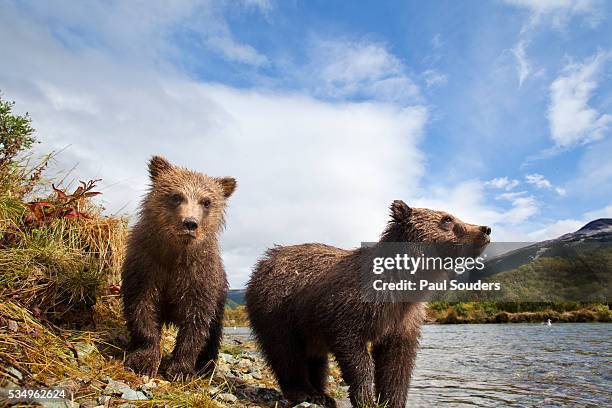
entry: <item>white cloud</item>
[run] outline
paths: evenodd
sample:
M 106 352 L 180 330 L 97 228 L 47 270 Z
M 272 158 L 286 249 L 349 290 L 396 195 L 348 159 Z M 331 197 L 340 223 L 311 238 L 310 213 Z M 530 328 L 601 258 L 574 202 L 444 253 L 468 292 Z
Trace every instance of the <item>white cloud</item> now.
M 587 221 L 578 220 L 572 219 L 566 219 L 562 220 L 559 220 L 547 225 L 542 228 L 529 233 L 527 235 L 530 241 L 539 241 L 557 238 L 558 237 L 567 233 L 576 231 L 586 224 Z
M 508 192 L 496 195 L 495 198 L 499 200 L 513 201 L 524 196 L 528 192 L 524 191 L 517 191 L 515 192 Z
M 431 40 L 431 44 L 434 49 L 437 49 L 443 46 L 444 44 L 441 38 L 441 34 L 439 33 L 438 33 L 434 35 Z
M 387 50 L 386 46 L 381 43 L 367 41 L 335 40 L 324 40 L 318 39 L 313 42 L 310 52 L 311 64 L 308 71 L 308 76 L 314 78 L 317 84 L 316 91 L 318 95 L 333 98 L 362 97 L 391 102 L 405 103 L 417 100 L 419 96 L 419 90 L 417 86 L 407 73 L 407 69 L 399 59 Z
M 357 246 L 361 240 L 375 240 L 385 226 L 389 203 L 417 189 L 424 167 L 418 144 L 427 119 L 427 110 L 422 106 L 401 104 L 324 102 L 306 95 L 260 90 L 239 89 L 212 83 L 199 82 L 171 69 L 158 69 L 143 55 L 141 60 L 115 58 L 105 50 L 89 48 L 76 50 L 66 46 L 43 27 L 34 25 L 17 13 L 0 13 L 0 37 L 13 39 L 0 43 L 0 53 L 9 64 L 0 64 L 0 86 L 6 98 L 17 100 L 17 108 L 30 111 L 42 142 L 41 152 L 70 147 L 58 157 L 57 167 L 66 169 L 79 162 L 75 175 L 81 178 L 103 178 L 101 201 L 111 212 L 122 208 L 132 213 L 147 186 L 146 161 L 151 154 L 162 154 L 176 163 L 217 176 L 230 175 L 238 179 L 239 187 L 229 203 L 227 228 L 222 237 L 226 266 L 232 286 L 244 285 L 252 266 L 265 249 L 273 245 L 316 241 L 349 247 Z M 366 78 L 371 71 L 353 67 L 356 76 L 361 71 Z
M 602 218 L 612 218 L 612 204 L 603 208 L 585 213 L 586 218 L 590 220 L 592 220 Z
M 421 74 L 428 88 L 434 86 L 440 86 L 446 84 L 448 79 L 447 75 L 441 73 L 436 70 L 432 69 L 428 69 Z
M 522 86 L 523 82 L 528 78 L 532 71 L 531 63 L 529 61 L 526 55 L 526 49 L 527 45 L 524 40 L 520 40 L 516 45 L 511 51 L 515 58 L 517 62 L 517 71 L 519 79 L 519 87 Z
M 484 186 L 500 189 L 504 189 L 508 191 L 513 189 L 521 183 L 518 180 L 514 179 L 511 180 L 504 176 L 504 177 L 495 178 L 486 182 Z
M 265 13 L 269 11 L 269 2 L 256 0 L 236 2 L 197 1 L 193 0 L 169 2 L 161 0 L 144 0 L 128 2 L 108 2 L 101 0 L 87 2 L 52 2 L 24 1 L 19 6 L 33 19 L 32 24 L 49 26 L 54 36 L 58 38 L 70 48 L 83 50 L 93 46 L 102 46 L 120 59 L 141 60 L 145 57 L 163 65 L 167 56 L 175 56 L 182 53 L 173 40 L 176 33 L 188 33 L 193 46 L 208 49 L 229 60 L 257 66 L 267 64 L 267 58 L 249 45 L 240 42 L 235 39 L 225 18 L 225 14 L 243 10 Z M 11 5 L 4 3 L 3 8 L 11 14 Z
M 582 17 L 592 26 L 598 25 L 603 19 L 604 15 L 602 6 L 603 2 L 599 0 L 505 0 L 506 3 L 529 11 L 530 15 L 529 20 L 523 28 L 523 32 L 542 24 L 547 24 L 556 29 L 564 29 L 570 20 L 575 17 Z
M 525 175 L 525 179 L 527 183 L 533 185 L 539 189 L 543 189 L 555 191 L 560 196 L 566 195 L 566 191 L 564 188 L 553 186 L 551 182 L 542 175 L 537 173 Z
M 612 120 L 612 115 L 606 113 L 602 114 L 587 104 L 593 92 L 597 87 L 597 78 L 606 61 L 610 58 L 610 53 L 599 52 L 583 63 L 572 63 L 566 66 L 562 74 L 552 84 L 550 88 L 550 96 L 551 100 L 548 111 L 551 135 L 557 146 L 562 147 L 567 147 L 578 144 L 585 144 L 602 138 Z
M 211 48 L 221 53 L 227 60 L 241 62 L 258 66 L 268 64 L 268 58 L 259 53 L 252 47 L 248 45 L 236 43 L 229 35 L 223 35 L 221 36 L 210 36 L 206 41 Z
M 528 184 L 531 184 L 535 186 L 539 189 L 552 189 L 552 185 L 544 176 L 540 174 L 534 173 L 535 174 L 530 174 L 525 176 L 525 179 Z
M 578 230 L 591 221 L 601 218 L 612 218 L 612 205 L 608 205 L 608 206 L 598 209 L 586 212 L 576 220 L 572 218 L 555 221 L 548 224 L 539 229 L 533 231 L 528 234 L 529 239 L 536 241 L 556 238 L 567 233 L 574 232 Z

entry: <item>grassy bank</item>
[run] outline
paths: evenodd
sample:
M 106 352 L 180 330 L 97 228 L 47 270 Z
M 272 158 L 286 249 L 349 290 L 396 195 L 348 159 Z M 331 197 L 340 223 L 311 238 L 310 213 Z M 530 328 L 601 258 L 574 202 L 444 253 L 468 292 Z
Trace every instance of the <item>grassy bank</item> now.
M 566 303 L 531 303 L 489 302 L 461 302 L 457 303 L 441 302 L 433 302 L 428 305 L 428 320 L 433 323 L 448 324 L 483 323 L 536 323 L 545 322 L 548 318 L 553 322 L 565 323 L 576 322 L 612 322 L 612 312 L 607 305 L 600 304 Z
M 527 304 L 494 302 L 462 302 L 458 303 L 442 302 L 432 302 L 428 304 L 427 317 L 429 323 L 444 324 L 509 323 L 537 323 L 546 322 L 548 318 L 553 322 L 561 323 L 584 322 L 612 322 L 612 311 L 607 305 L 601 304 L 566 303 L 531 303 Z M 226 309 L 226 317 L 229 317 L 228 324 L 232 326 L 248 326 L 248 317 L 244 306 L 238 306 Z
M 126 408 L 135 406 L 176 407 L 252 406 L 271 407 L 284 403 L 273 378 L 251 342 L 225 335 L 221 354 L 213 374 L 183 382 L 167 382 L 162 377 L 177 335 L 175 327 L 165 328 L 163 333 L 161 375 L 154 379 L 139 376 L 122 367 L 128 338 L 121 312 L 120 289 L 120 271 L 127 235 L 127 218 L 103 216 L 103 210 L 95 201 L 97 180 L 69 183 L 46 179 L 46 168 L 53 155 L 37 160 L 30 151 L 37 141 L 28 116 L 12 114 L 13 105 L 0 99 L 0 407 L 10 388 L 21 387 L 61 387 L 71 392 L 72 400 L 61 401 L 58 406 L 75 407 L 114 406 Z M 244 306 L 226 309 L 226 324 L 232 326 L 248 325 Z M 334 395 L 343 396 L 338 370 L 334 368 L 332 381 Z

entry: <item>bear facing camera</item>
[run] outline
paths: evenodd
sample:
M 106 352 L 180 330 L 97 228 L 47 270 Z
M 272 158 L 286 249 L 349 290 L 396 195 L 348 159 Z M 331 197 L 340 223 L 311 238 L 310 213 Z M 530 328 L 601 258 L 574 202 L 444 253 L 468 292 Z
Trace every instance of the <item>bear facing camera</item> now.
M 220 254 L 218 236 L 224 225 L 224 214 L 228 199 L 236 189 L 236 179 L 228 177 L 217 178 L 176 166 L 159 156 L 155 156 L 149 161 L 150 188 L 141 205 L 139 219 L 130 234 L 126 256 L 122 270 L 122 294 L 125 316 L 130 335 L 129 352 L 124 364 L 137 373 L 154 377 L 159 369 L 161 331 L 163 324 L 174 323 L 179 329 L 170 364 L 165 375 L 171 379 L 182 379 L 211 368 L 218 355 L 222 332 L 223 314 L 228 285 Z

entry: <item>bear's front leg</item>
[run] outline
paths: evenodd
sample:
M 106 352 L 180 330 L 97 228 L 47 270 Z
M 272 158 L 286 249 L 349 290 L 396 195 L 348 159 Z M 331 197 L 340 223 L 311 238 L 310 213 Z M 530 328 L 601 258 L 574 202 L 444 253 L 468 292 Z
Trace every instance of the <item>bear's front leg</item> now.
M 375 379 L 376 391 L 379 403 L 389 408 L 404 408 L 406 405 L 408 392 L 410 381 L 416 358 L 418 345 L 418 335 L 408 336 L 396 333 L 388 335 L 375 344 L 372 351 L 375 367 Z
M 173 351 L 172 360 L 166 372 L 166 376 L 172 380 L 183 380 L 194 375 L 196 371 L 196 362 L 199 354 L 208 340 L 212 313 L 204 313 L 201 309 L 197 310 L 192 309 L 186 312 L 185 317 L 180 324 L 175 347 Z
M 373 373 L 374 369 L 372 358 L 367 348 L 367 345 L 363 343 L 357 338 L 352 337 L 347 339 L 336 339 L 335 343 L 332 347 L 332 352 L 336 359 L 341 370 L 343 379 L 349 386 L 349 396 L 353 407 L 374 407 L 373 390 L 374 377 Z
M 156 376 L 160 361 L 160 351 L 161 325 L 159 313 L 159 299 L 157 291 L 154 287 L 140 288 L 124 284 L 123 290 L 124 312 L 130 334 L 129 353 L 125 360 L 125 366 L 140 374 L 152 377 Z

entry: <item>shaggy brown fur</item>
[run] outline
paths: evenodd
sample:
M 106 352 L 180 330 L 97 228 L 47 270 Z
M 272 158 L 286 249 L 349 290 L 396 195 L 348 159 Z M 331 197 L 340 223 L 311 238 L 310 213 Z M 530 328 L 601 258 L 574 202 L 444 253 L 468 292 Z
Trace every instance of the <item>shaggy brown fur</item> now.
M 421 326 L 425 317 L 425 303 L 386 303 L 366 302 L 360 289 L 360 269 L 372 249 L 366 248 L 346 250 L 320 244 L 305 244 L 270 249 L 256 266 L 246 292 L 247 309 L 253 330 L 286 398 L 293 402 L 308 400 L 334 406 L 334 401 L 325 394 L 329 352 L 333 353 L 340 367 L 344 379 L 349 386 L 351 403 L 372 406 L 376 400 L 393 408 L 405 407 L 411 373 L 414 366 Z M 381 238 L 381 242 L 435 242 L 468 243 L 475 246 L 479 254 L 489 241 L 490 228 L 465 223 L 444 212 L 409 207 L 402 201 L 397 200 L 391 205 L 391 219 Z
M 122 292 L 125 316 L 130 334 L 130 352 L 124 364 L 138 373 L 155 376 L 160 362 L 160 339 L 162 324 L 175 323 L 179 329 L 172 360 L 166 372 L 169 378 L 176 379 L 189 376 L 207 367 L 216 360 L 221 339 L 223 314 L 228 285 L 219 250 L 218 234 L 224 224 L 224 211 L 227 199 L 234 191 L 237 182 L 232 178 L 215 178 L 172 165 L 162 157 L 154 156 L 149 163 L 151 187 L 142 204 L 139 220 L 131 232 L 122 273 Z

